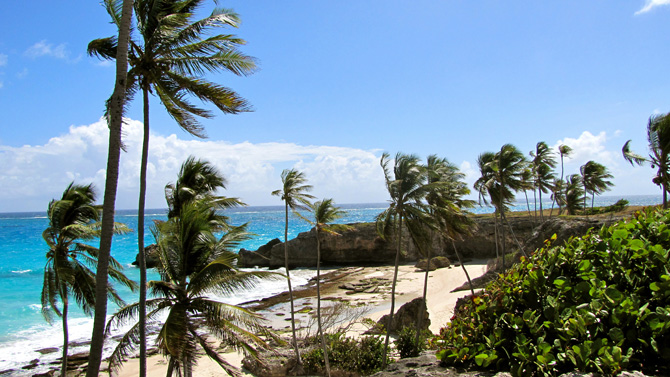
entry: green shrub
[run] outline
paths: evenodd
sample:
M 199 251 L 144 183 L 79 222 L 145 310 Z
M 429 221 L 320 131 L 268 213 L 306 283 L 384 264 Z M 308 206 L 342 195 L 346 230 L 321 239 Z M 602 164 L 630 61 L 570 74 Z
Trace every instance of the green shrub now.
M 451 321 L 438 335 L 438 356 L 444 364 L 508 370 L 515 376 L 552 375 L 575 370 L 613 375 L 624 369 L 640 370 L 654 374 L 669 374 L 670 366 L 670 211 L 650 211 L 637 214 L 631 219 L 569 241 L 563 246 L 539 249 L 488 285 L 482 293 L 457 309 Z
M 403 327 L 398 334 L 398 338 L 394 343 L 400 355 L 400 358 L 417 357 L 426 347 L 426 334 L 420 334 L 417 344 L 416 333 L 416 327 Z
M 331 369 L 338 369 L 351 372 L 356 372 L 362 375 L 367 375 L 375 373 L 381 369 L 383 362 L 383 351 L 384 345 L 380 338 L 375 336 L 369 336 L 358 339 L 347 337 L 340 333 L 335 334 L 326 334 L 326 341 L 328 349 L 329 360 Z M 325 365 L 322 348 L 317 347 L 303 354 L 303 364 L 307 371 L 313 373 L 318 373 L 324 370 Z

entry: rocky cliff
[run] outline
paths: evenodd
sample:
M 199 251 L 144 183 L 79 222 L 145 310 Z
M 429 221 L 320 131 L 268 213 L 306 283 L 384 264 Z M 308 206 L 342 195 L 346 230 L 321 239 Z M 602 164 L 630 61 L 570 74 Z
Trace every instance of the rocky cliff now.
M 395 242 L 392 236 L 384 239 L 379 236 L 373 223 L 351 224 L 352 229 L 340 232 L 339 235 L 321 234 L 321 245 L 322 261 L 323 265 L 354 265 L 393 264 L 395 256 Z M 518 249 L 519 244 L 527 253 L 543 246 L 545 240 L 556 234 L 558 239 L 553 244 L 560 244 L 571 237 L 584 234 L 591 228 L 598 228 L 619 219 L 614 217 L 602 218 L 574 218 L 552 217 L 536 227 L 530 216 L 518 216 L 509 218 L 512 233 L 509 227 L 505 229 L 505 237 L 509 250 Z M 465 239 L 456 241 L 455 246 L 465 258 L 491 258 L 496 256 L 494 219 L 489 216 L 476 216 L 473 234 Z M 284 243 L 275 239 L 255 251 L 243 249 L 239 252 L 238 267 L 265 267 L 276 268 L 284 266 Z M 290 268 L 299 267 L 314 267 L 316 263 L 316 240 L 314 228 L 310 231 L 302 233 L 287 242 Z M 433 256 L 446 256 L 456 260 L 453 245 L 435 236 L 432 243 Z M 415 261 L 419 259 L 419 252 L 404 231 L 402 239 L 402 262 Z

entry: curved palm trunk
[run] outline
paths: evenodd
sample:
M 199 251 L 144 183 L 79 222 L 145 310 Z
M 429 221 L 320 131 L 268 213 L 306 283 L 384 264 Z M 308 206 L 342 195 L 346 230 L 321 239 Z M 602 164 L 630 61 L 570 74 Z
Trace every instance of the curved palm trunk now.
M 460 264 L 465 274 L 469 284 L 472 296 L 473 296 L 474 298 L 475 294 L 472 282 L 468 272 L 463 263 L 462 256 L 461 258 L 460 254 L 457 249 L 455 243 L 453 239 L 451 239 L 451 242 Z
M 109 260 L 110 256 L 114 223 L 114 214 L 118 177 L 121 142 L 121 136 L 123 109 L 127 77 L 127 50 L 130 33 L 130 24 L 132 13 L 133 0 L 123 0 L 121 24 L 120 22 L 116 63 L 116 80 L 113 94 L 109 106 L 110 119 L 108 124 L 110 128 L 105 189 L 102 219 L 100 244 L 96 274 L 96 297 L 93 328 L 86 377 L 98 377 L 102 356 L 107 307 L 107 292 Z
M 397 230 L 397 246 L 394 267 L 394 275 L 392 283 L 391 301 L 391 305 L 389 318 L 386 327 L 386 332 L 384 348 L 382 370 L 386 368 L 387 364 L 388 347 L 389 343 L 390 332 L 390 328 L 393 321 L 393 316 L 395 308 L 395 293 L 398 273 L 399 267 L 399 261 L 401 245 L 402 231 L 402 222 L 403 218 L 400 214 Z
M 522 252 L 524 256 L 528 257 L 528 256 L 523 248 L 523 247 L 518 239 L 515 234 L 513 228 L 507 219 L 505 215 L 503 218 L 504 220 L 503 227 L 506 223 L 510 230 L 510 234 L 511 234 L 520 251 Z
M 299 351 L 296 334 L 295 318 L 294 301 L 290 276 L 289 269 L 287 238 L 288 236 L 288 202 L 285 202 L 285 240 L 284 244 L 285 258 L 285 267 L 286 273 L 289 292 L 290 304 L 291 317 L 292 335 L 292 339 L 298 365 L 302 365 L 302 360 Z
M 318 331 L 320 335 L 322 348 L 323 349 L 326 372 L 329 377 L 331 376 L 328 354 L 322 325 L 321 308 L 320 281 L 320 261 L 321 257 L 320 248 L 320 240 L 319 236 L 318 223 L 315 228 L 316 233 L 317 247 L 317 311 Z
M 144 135 L 141 159 L 140 176 L 140 186 L 138 210 L 138 261 L 140 272 L 139 303 L 139 346 L 140 362 L 139 377 L 145 377 L 147 372 L 146 353 L 147 349 L 146 332 L 146 286 L 147 282 L 146 259 L 144 249 L 144 243 L 145 227 L 144 223 L 145 213 L 145 208 L 148 155 L 150 131 L 149 118 L 149 94 L 146 85 L 143 88 L 144 124 Z
M 61 287 L 61 300 L 63 304 L 62 318 L 63 338 L 63 346 L 61 368 L 61 376 L 66 376 L 67 374 L 68 355 L 69 341 L 68 318 L 68 300 L 67 291 L 65 287 Z

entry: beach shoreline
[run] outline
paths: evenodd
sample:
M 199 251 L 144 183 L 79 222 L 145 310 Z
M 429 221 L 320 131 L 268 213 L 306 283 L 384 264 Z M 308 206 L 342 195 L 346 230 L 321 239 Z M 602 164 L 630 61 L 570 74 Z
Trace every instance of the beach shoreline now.
M 390 283 L 387 290 L 384 282 L 392 279 L 394 266 L 346 267 L 322 271 L 322 305 L 326 306 L 335 302 L 346 302 L 353 307 L 363 308 L 355 323 L 348 328 L 347 336 L 359 336 L 369 329 L 360 322 L 364 317 L 375 322 L 390 311 Z M 429 272 L 427 304 L 431 324 L 429 328 L 434 334 L 449 321 L 453 314 L 453 310 L 458 299 L 469 294 L 469 290 L 454 292 L 450 291 L 468 282 L 461 266 L 451 266 Z M 271 327 L 284 336 L 290 336 L 289 327 L 290 310 L 287 291 L 268 298 L 244 303 L 244 306 L 264 315 Z M 396 311 L 405 303 L 422 296 L 424 284 L 425 272 L 416 268 L 413 264 L 402 264 L 399 268 L 396 292 Z M 316 297 L 315 278 L 307 284 L 294 289 L 295 306 L 297 326 L 302 328 L 303 336 L 310 316 L 316 306 Z M 217 363 L 203 355 L 194 368 L 193 376 L 220 376 L 224 372 Z M 164 376 L 167 370 L 167 360 L 160 353 L 147 357 L 148 376 Z M 487 259 L 479 259 L 464 263 L 472 279 L 486 273 Z M 221 355 L 226 361 L 240 369 L 244 375 L 252 375 L 242 369 L 243 354 L 224 349 Z M 125 362 L 117 375 L 121 377 L 137 376 L 139 368 L 139 359 L 133 358 Z M 380 283 L 377 290 L 372 289 L 368 292 L 354 292 L 345 288 L 367 280 L 374 280 Z

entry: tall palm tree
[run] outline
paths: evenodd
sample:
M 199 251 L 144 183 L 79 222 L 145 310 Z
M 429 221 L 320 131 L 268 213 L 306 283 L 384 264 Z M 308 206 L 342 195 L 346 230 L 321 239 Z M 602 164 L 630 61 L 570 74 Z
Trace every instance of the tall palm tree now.
M 496 259 L 500 258 L 499 251 L 498 218 L 499 214 L 498 207 L 494 204 L 499 201 L 497 198 L 499 194 L 495 182 L 494 162 L 496 158 L 496 154 L 492 152 L 484 152 L 478 156 L 477 162 L 480 172 L 480 177 L 474 182 L 474 189 L 478 192 L 479 205 L 492 203 L 494 206 L 494 229 L 496 252 Z M 526 171 L 525 169 L 522 177 L 526 177 Z M 489 198 L 492 198 L 490 203 L 487 194 Z
M 116 66 L 115 83 L 112 96 L 107 103 L 107 117 L 109 129 L 108 154 L 107 161 L 105 187 L 103 203 L 100 243 L 96 273 L 96 302 L 94 312 L 94 318 L 86 377 L 98 377 L 102 357 L 107 309 L 107 289 L 110 257 L 114 225 L 115 202 L 118 183 L 120 153 L 124 105 L 126 101 L 128 55 L 128 44 L 130 37 L 133 0 L 123 0 L 120 9 L 118 21 L 118 42 L 122 47 L 113 52 L 116 59 Z M 104 7 L 109 8 L 115 6 L 119 9 L 119 4 L 109 0 L 104 0 Z
M 390 155 L 384 152 L 379 163 L 384 171 L 386 187 L 390 196 L 389 207 L 377 216 L 376 221 L 377 232 L 382 238 L 386 238 L 390 233 L 394 234 L 396 242 L 396 251 L 394 267 L 394 275 L 392 284 L 390 315 L 386 327 L 386 333 L 384 349 L 383 366 L 386 367 L 390 329 L 395 308 L 395 294 L 402 241 L 402 232 L 404 225 L 411 235 L 411 239 L 425 239 L 427 235 L 419 233 L 426 231 L 426 225 L 431 224 L 429 205 L 424 201 L 428 189 L 426 169 L 419 161 L 417 156 L 397 153 L 391 171 L 390 166 Z
M 558 146 L 558 150 L 561 160 L 561 176 L 560 181 L 565 182 L 564 179 L 564 157 L 569 157 L 573 154 L 573 150 L 570 146 L 562 144 Z M 559 203 L 559 214 L 561 213 L 562 209 L 561 205 Z M 566 194 L 562 193 L 558 195 L 561 196 L 566 196 L 564 195 Z
M 566 177 L 565 187 L 564 206 L 566 210 L 569 215 L 576 215 L 578 210 L 582 209 L 584 191 L 583 189 L 581 176 L 578 174 L 573 174 Z
M 501 229 L 503 266 L 505 266 L 506 242 L 505 241 L 505 229 L 504 224 L 508 223 L 505 215 L 507 208 L 515 198 L 515 193 L 523 188 L 523 173 L 526 162 L 526 160 L 522 152 L 512 144 L 506 144 L 501 147 L 500 151 L 491 156 L 490 152 L 480 156 L 483 172 L 482 176 L 475 183 L 475 188 L 481 193 L 484 191 L 488 192 L 492 203 L 501 217 L 501 222 L 503 225 Z
M 184 130 L 197 137 L 205 137 L 204 131 L 195 116 L 211 118 L 213 114 L 188 102 L 185 97 L 191 96 L 212 104 L 225 113 L 233 114 L 249 110 L 246 101 L 230 89 L 202 79 L 204 73 L 210 71 L 228 71 L 240 76 L 253 72 L 255 65 L 253 59 L 240 53 L 236 48 L 245 41 L 232 35 L 218 35 L 205 38 L 211 28 L 228 26 L 237 27 L 239 20 L 236 14 L 224 9 L 215 9 L 210 16 L 202 20 L 194 21 L 196 9 L 202 4 L 203 0 L 176 1 L 172 0 L 136 0 L 135 13 L 140 40 L 130 39 L 129 61 L 131 68 L 128 74 L 131 94 L 138 90 L 142 91 L 144 116 L 144 135 L 140 168 L 140 189 L 138 209 L 138 239 L 140 276 L 141 284 L 140 300 L 143 310 L 146 299 L 146 267 L 144 257 L 144 213 L 146 190 L 146 175 L 150 132 L 149 119 L 149 93 L 155 93 L 168 112 Z M 116 50 L 116 39 L 112 37 L 92 41 L 89 45 L 89 53 L 108 59 L 114 59 L 112 52 Z M 141 334 L 140 358 L 141 362 L 140 375 L 146 374 L 145 356 L 146 350 L 145 334 Z M 117 7 L 108 7 L 113 21 L 118 19 Z M 115 0 L 117 4 L 122 0 Z
M 161 328 L 157 336 L 157 346 L 168 359 L 168 376 L 176 374 L 186 377 L 192 376 L 192 368 L 198 357 L 198 350 L 202 350 L 229 374 L 235 376 L 240 374 L 236 368 L 220 357 L 210 337 L 215 337 L 229 345 L 248 354 L 255 355 L 255 347 L 267 347 L 259 335 L 275 337 L 265 328 L 262 316 L 237 306 L 228 304 L 212 299 L 212 295 L 232 295 L 240 290 L 254 288 L 260 279 L 275 276 L 268 272 L 241 272 L 234 266 L 237 255 L 233 250 L 239 247 L 240 242 L 249 238 L 245 225 L 232 228 L 213 212 L 209 200 L 198 200 L 184 204 L 179 215 L 157 225 L 154 231 L 157 240 L 160 280 L 148 282 L 155 298 L 147 300 L 147 320 L 152 323 L 161 323 Z M 110 358 L 110 368 L 115 371 L 130 353 L 139 335 L 140 327 L 136 322 L 122 338 Z M 107 332 L 139 315 L 139 302 L 119 309 L 110 321 Z M 216 235 L 223 231 L 221 238 Z
M 551 196 L 552 200 L 552 206 L 550 216 L 553 214 L 554 204 L 558 204 L 559 210 L 559 216 L 562 212 L 563 206 L 565 203 L 565 181 L 562 179 L 555 179 L 552 186 L 552 192 Z
M 595 193 L 599 195 L 609 190 L 614 184 L 606 179 L 613 178 L 613 177 L 605 166 L 593 161 L 589 161 L 580 167 L 580 171 L 582 176 L 582 182 L 584 186 L 584 208 L 586 208 L 586 196 L 589 192 L 592 197 L 592 207 L 593 209 Z
M 42 235 L 48 247 L 46 256 L 47 260 L 44 271 L 44 282 L 41 295 L 42 312 L 46 320 L 51 323 L 53 313 L 62 318 L 63 338 L 63 345 L 61 369 L 61 375 L 66 376 L 67 368 L 69 339 L 68 328 L 68 314 L 70 295 L 74 298 L 77 305 L 81 307 L 85 314 L 91 315 L 96 302 L 95 289 L 96 283 L 95 272 L 90 268 L 97 264 L 99 249 L 77 241 L 84 240 L 92 240 L 100 235 L 100 207 L 95 205 L 95 193 L 92 185 L 77 185 L 70 183 L 59 200 L 50 201 L 47 212 L 49 224 Z M 136 287 L 135 283 L 126 278 L 121 271 L 122 267 L 111 257 L 109 272 L 114 280 L 132 289 Z M 120 306 L 124 303 L 109 283 L 106 287 L 107 296 Z M 117 235 L 131 231 L 122 224 L 116 224 L 113 230 Z M 61 303 L 62 309 L 58 309 L 57 298 Z
M 285 269 L 289 291 L 291 311 L 292 339 L 298 365 L 302 365 L 302 360 L 299 351 L 297 340 L 295 324 L 295 315 L 293 294 L 289 271 L 288 244 L 288 217 L 289 207 L 297 216 L 302 217 L 297 210 L 309 208 L 310 200 L 315 197 L 307 193 L 313 189 L 311 185 L 306 184 L 307 180 L 303 173 L 293 169 L 284 169 L 281 175 L 282 185 L 282 189 L 273 191 L 271 195 L 279 196 L 285 205 L 285 222 L 284 243 Z
M 553 169 L 556 165 L 556 161 L 550 148 L 545 142 L 542 141 L 537 143 L 535 151 L 531 152 L 533 172 L 534 172 L 535 187 L 538 191 L 540 206 L 540 219 L 543 220 L 542 193 L 549 193 L 552 189 L 551 184 L 554 178 Z
M 321 311 L 320 276 L 321 252 L 321 245 L 320 234 L 324 232 L 337 235 L 338 234 L 333 226 L 328 224 L 344 216 L 346 212 L 335 206 L 332 199 L 325 199 L 315 202 L 309 205 L 312 215 L 313 221 L 310 221 L 314 226 L 316 238 L 317 252 L 317 324 L 324 356 L 325 366 L 327 374 L 330 377 L 330 369 L 328 356 L 322 324 Z M 336 227 L 343 230 L 351 228 L 348 225 L 340 224 Z
M 533 173 L 531 164 L 527 164 L 526 168 L 524 170 L 522 175 L 523 185 L 522 189 L 524 193 L 527 206 L 527 209 L 529 216 L 533 216 L 532 215 L 529 204 L 529 199 L 527 193 L 528 190 L 534 190 Z M 531 217 L 533 228 L 535 225 L 535 218 Z
M 668 209 L 668 200 L 667 195 L 670 188 L 670 113 L 653 115 L 649 118 L 647 126 L 647 135 L 649 146 L 649 154 L 648 158 L 634 153 L 630 149 L 630 139 L 625 143 L 622 150 L 623 156 L 632 165 L 636 164 L 641 165 L 648 161 L 652 168 L 657 167 L 657 173 L 653 180 L 654 183 L 661 186 L 663 197 L 663 207 Z
M 433 155 L 429 155 L 426 163 L 428 188 L 425 201 L 430 205 L 430 209 L 442 238 L 451 242 L 452 246 L 471 288 L 471 292 L 474 297 L 474 291 L 471 280 L 454 240 L 469 232 L 473 223 L 465 209 L 474 207 L 474 201 L 462 198 L 471 192 L 464 181 L 465 176 L 457 167 L 446 159 Z M 431 248 L 429 244 L 425 248 L 427 255 L 427 266 L 424 278 L 423 299 L 426 303 L 427 295 L 428 281 L 431 262 Z M 415 341 L 417 345 L 419 341 L 423 318 L 419 316 Z M 418 246 L 423 243 L 415 241 Z M 425 249 L 420 247 L 419 250 Z

